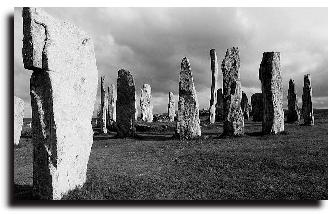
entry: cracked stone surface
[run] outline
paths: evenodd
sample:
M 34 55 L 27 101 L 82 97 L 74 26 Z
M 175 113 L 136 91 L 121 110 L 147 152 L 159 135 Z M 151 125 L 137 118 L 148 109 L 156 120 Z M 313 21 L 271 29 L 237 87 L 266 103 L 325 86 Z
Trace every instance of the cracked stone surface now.
M 218 71 L 218 67 L 217 56 L 214 48 L 210 50 L 211 68 L 211 76 L 212 80 L 211 87 L 210 108 L 209 107 L 210 116 L 210 123 L 215 123 L 216 110 L 217 94 L 217 87 Z
M 289 83 L 288 96 L 287 95 L 288 103 L 287 120 L 287 122 L 294 122 L 299 121 L 300 117 L 300 115 L 299 110 L 297 97 L 295 89 L 295 85 L 294 80 L 290 79 Z
M 223 85 L 222 89 L 223 95 L 223 135 L 236 136 L 244 134 L 244 120 L 243 113 L 241 107 L 242 92 L 241 87 L 240 75 L 239 71 L 240 67 L 240 59 L 238 47 L 235 47 L 227 49 L 226 54 L 221 66 L 223 75 Z
M 152 122 L 153 120 L 153 107 L 151 93 L 151 86 L 148 84 L 144 84 L 141 90 L 140 102 L 141 116 L 141 120 L 147 122 Z
M 93 141 L 93 132 L 91 123 L 98 84 L 98 74 L 95 57 L 93 41 L 86 33 L 70 23 L 59 21 L 37 8 L 23 8 L 22 12 L 23 22 L 23 47 L 22 51 L 24 67 L 33 71 L 30 81 L 30 88 L 32 111 L 32 140 L 34 153 L 33 164 L 33 193 L 43 199 L 60 199 L 69 191 L 82 186 L 86 180 L 87 165 Z
M 277 134 L 284 131 L 284 115 L 282 99 L 283 100 L 282 82 L 280 60 L 280 52 L 264 52 L 261 64 L 259 70 L 259 78 L 262 84 L 263 106 L 263 113 L 262 132 L 265 134 Z
M 312 106 L 312 93 L 311 78 L 310 74 L 306 74 L 308 75 L 304 75 L 304 83 L 302 99 L 302 115 L 304 122 L 302 122 L 306 125 L 314 125 L 313 104 Z
M 174 121 L 176 115 L 175 112 L 175 101 L 174 94 L 171 92 L 169 92 L 169 98 L 168 109 L 168 113 L 169 121 L 172 122 Z
M 122 69 L 118 71 L 117 85 L 117 89 L 116 112 L 117 136 L 117 137 L 122 138 L 129 137 L 133 137 L 135 130 L 134 126 L 136 109 L 135 108 L 135 83 L 133 77 L 129 71 Z
M 199 114 L 199 107 L 198 100 L 194 83 L 190 63 L 186 57 L 182 59 L 181 65 L 181 69 L 179 79 L 179 93 L 178 112 L 176 132 L 176 136 L 180 139 L 191 139 L 196 138 L 201 136 L 201 132 Z
M 23 124 L 24 112 L 24 102 L 22 99 L 15 96 L 14 97 L 14 145 L 19 145 L 19 142 L 21 134 Z

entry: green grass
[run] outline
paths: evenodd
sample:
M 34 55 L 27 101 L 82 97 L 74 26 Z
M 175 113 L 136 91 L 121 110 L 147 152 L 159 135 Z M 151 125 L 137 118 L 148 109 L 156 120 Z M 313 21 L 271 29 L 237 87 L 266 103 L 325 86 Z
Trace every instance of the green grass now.
M 219 124 L 202 126 L 203 135 L 201 139 L 190 141 L 181 141 L 170 139 L 174 131 L 162 133 L 140 133 L 140 139 L 111 139 L 95 140 L 92 149 L 88 166 L 87 181 L 83 188 L 74 190 L 62 199 L 99 200 L 129 200 L 152 199 L 163 200 L 167 199 L 178 200 L 205 199 L 234 200 L 257 199 L 319 200 L 328 198 L 328 120 L 324 113 L 315 115 L 315 126 L 301 126 L 297 124 L 285 124 L 286 133 L 275 136 L 260 136 L 261 123 L 246 122 L 246 135 L 241 137 L 220 139 L 216 138 L 220 133 L 222 129 Z M 28 139 L 19 147 L 14 149 L 14 183 L 20 185 L 32 185 L 32 147 Z

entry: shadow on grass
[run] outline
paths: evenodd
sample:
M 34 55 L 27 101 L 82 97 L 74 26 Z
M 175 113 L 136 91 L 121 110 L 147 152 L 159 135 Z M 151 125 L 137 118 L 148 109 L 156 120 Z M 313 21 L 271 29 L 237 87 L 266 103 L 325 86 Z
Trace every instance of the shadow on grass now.
M 134 136 L 134 140 L 135 139 L 143 141 L 166 141 L 171 140 L 173 139 L 173 135 L 159 135 L 143 134 L 137 134 Z

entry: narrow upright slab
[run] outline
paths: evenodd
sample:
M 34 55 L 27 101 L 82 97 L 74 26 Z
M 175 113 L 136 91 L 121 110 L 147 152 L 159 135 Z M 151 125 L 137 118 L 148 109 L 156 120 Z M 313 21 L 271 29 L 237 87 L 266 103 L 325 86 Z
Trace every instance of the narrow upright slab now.
M 306 74 L 308 75 L 304 75 L 304 83 L 302 99 L 302 115 L 304 122 L 305 125 L 314 125 L 313 104 L 312 106 L 312 93 L 311 78 L 310 74 Z
M 22 14 L 23 18 L 23 60 L 25 68 L 33 71 L 30 81 L 30 88 L 32 111 L 32 138 L 34 158 L 33 163 L 33 185 L 34 193 L 43 199 L 60 199 L 69 191 L 82 186 L 86 180 L 87 165 L 93 141 L 93 133 L 91 123 L 98 83 L 98 74 L 95 58 L 93 40 L 83 31 L 69 23 L 57 20 L 41 10 L 34 8 L 23 8 Z
M 239 51 L 237 47 L 227 49 L 225 57 L 222 63 L 223 81 L 223 89 L 222 87 L 223 95 L 223 135 L 236 136 L 244 134 L 244 120 L 243 113 L 241 107 L 242 92 L 241 87 L 240 75 L 239 71 L 240 67 L 240 62 Z
M 217 87 L 218 69 L 217 56 L 214 48 L 210 50 L 211 68 L 211 76 L 212 80 L 211 87 L 210 108 L 209 110 L 210 114 L 210 123 L 215 123 L 216 110 L 217 92 Z
M 254 122 L 258 122 L 263 121 L 263 97 L 262 93 L 256 93 L 251 96 L 251 107 L 252 111 L 251 116 L 252 114 L 253 120 Z
M 288 96 L 287 95 L 288 103 L 287 120 L 287 122 L 294 122 L 299 121 L 300 117 L 298 105 L 297 97 L 295 89 L 295 85 L 294 80 L 290 79 L 289 83 Z
M 102 76 L 101 79 L 100 85 L 101 89 L 101 93 L 100 118 L 100 124 L 101 132 L 105 134 L 107 134 L 107 120 L 108 102 L 108 96 L 105 84 L 105 76 Z
M 117 133 L 117 137 L 121 138 L 130 137 L 134 136 L 135 109 L 135 83 L 132 75 L 126 70 L 122 69 L 118 71 L 117 86 L 117 90 L 116 113 Z
M 284 114 L 282 101 L 283 97 L 282 86 L 282 82 L 280 62 L 280 52 L 264 52 L 261 64 L 259 70 L 259 78 L 262 84 L 263 104 L 263 113 L 262 132 L 265 134 L 276 134 L 284 131 Z
M 145 121 L 146 122 L 152 122 L 153 120 L 153 107 L 151 93 L 151 86 L 148 84 L 144 84 L 142 89 L 141 90 L 140 102 L 141 116 L 141 120 Z
M 222 88 L 219 88 L 217 91 L 217 97 L 216 108 L 216 112 L 215 121 L 222 121 L 223 119 L 223 99 Z
M 175 100 L 174 96 L 172 92 L 169 92 L 169 98 L 168 109 L 168 113 L 169 121 L 172 122 L 173 122 L 176 114 L 175 113 Z
M 15 96 L 14 97 L 14 145 L 18 145 L 19 143 L 20 138 L 23 124 L 24 112 L 24 101 L 21 99 Z
M 248 98 L 246 94 L 242 91 L 241 107 L 243 114 L 245 120 L 249 120 L 249 109 Z
M 116 122 L 116 106 L 117 94 L 116 89 L 114 84 L 113 84 L 109 87 L 108 88 L 108 112 L 107 117 L 108 125 L 110 126 L 114 123 Z
M 201 136 L 201 132 L 199 114 L 199 106 L 196 92 L 195 88 L 190 64 L 188 59 L 186 57 L 182 59 L 181 68 L 179 80 L 179 93 L 178 112 L 176 132 L 176 136 L 180 139 L 192 139 Z

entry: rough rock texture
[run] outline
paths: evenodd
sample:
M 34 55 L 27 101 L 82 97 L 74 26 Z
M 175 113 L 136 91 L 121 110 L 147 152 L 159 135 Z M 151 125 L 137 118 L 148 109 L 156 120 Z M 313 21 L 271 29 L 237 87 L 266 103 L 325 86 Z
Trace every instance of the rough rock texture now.
M 148 84 L 144 84 L 142 89 L 141 90 L 140 102 L 141 116 L 141 120 L 147 122 L 152 122 L 153 120 L 153 107 L 151 93 L 151 86 Z
M 138 98 L 136 92 L 135 93 L 135 121 L 139 120 L 138 119 L 138 108 L 137 104 Z
M 24 8 L 22 12 L 23 20 L 23 60 L 25 68 L 33 71 L 30 81 L 30 88 L 32 111 L 32 140 L 34 153 L 33 164 L 33 190 L 36 195 L 43 199 L 59 199 L 69 191 L 83 185 L 86 180 L 87 165 L 93 141 L 93 133 L 91 124 L 98 83 L 98 75 L 92 39 L 83 31 L 71 24 L 57 20 L 37 8 Z
M 240 62 L 239 51 L 237 47 L 227 49 L 225 57 L 222 63 L 223 81 L 223 86 L 222 90 L 223 94 L 223 135 L 236 136 L 244 134 L 244 120 L 243 113 L 241 108 L 241 104 L 242 94 L 240 76 L 239 72 L 240 66 Z
M 263 97 L 262 93 L 256 93 L 251 96 L 251 114 L 253 118 L 253 121 L 258 122 L 263 121 Z
M 135 109 L 135 83 L 133 77 L 129 71 L 122 69 L 118 71 L 117 88 L 116 114 L 117 133 L 117 137 L 123 138 L 126 137 L 131 137 L 134 135 Z
M 263 113 L 262 132 L 265 134 L 276 134 L 284 131 L 284 115 L 282 99 L 283 99 L 282 84 L 281 70 L 280 63 L 280 52 L 264 52 L 261 64 L 259 70 L 259 78 L 262 84 L 263 106 Z
M 222 88 L 219 88 L 217 91 L 217 96 L 216 109 L 216 113 L 215 120 L 218 121 L 223 121 L 223 99 Z
M 287 95 L 288 103 L 287 121 L 288 122 L 294 122 L 299 121 L 300 118 L 298 104 L 297 97 L 295 89 L 295 85 L 294 80 L 290 79 L 289 83 L 288 96 Z
M 169 121 L 172 122 L 173 122 L 176 115 L 175 112 L 175 100 L 174 96 L 172 92 L 169 92 L 169 98 L 168 109 L 168 113 Z
M 304 76 L 304 83 L 302 99 L 302 115 L 304 122 L 305 125 L 314 125 L 313 107 L 312 102 L 312 93 L 311 78 L 310 74 L 308 74 Z
M 15 96 L 14 97 L 14 145 L 18 145 L 19 143 L 20 138 L 23 124 L 24 112 L 24 101 L 21 99 Z
M 108 102 L 108 96 L 107 91 L 105 85 L 105 77 L 103 76 L 102 75 L 100 84 L 101 88 L 101 103 L 100 108 L 101 106 L 100 113 L 100 124 L 101 132 L 105 134 L 107 133 L 107 120 Z
M 242 91 L 241 107 L 243 114 L 245 120 L 249 120 L 249 109 L 248 98 L 246 94 Z
M 116 89 L 114 84 L 113 84 L 109 87 L 108 88 L 108 105 L 107 118 L 108 126 L 110 126 L 114 123 L 116 122 L 116 106 L 117 94 Z
M 214 48 L 210 50 L 211 66 L 211 75 L 212 79 L 211 88 L 210 107 L 209 111 L 210 113 L 210 123 L 215 123 L 216 110 L 217 92 L 217 88 L 218 70 L 217 56 Z
M 186 57 L 182 59 L 181 68 L 179 80 L 179 92 L 178 113 L 176 131 L 176 136 L 180 139 L 190 139 L 195 138 L 201 136 L 201 132 L 199 114 L 199 106 L 196 92 L 193 80 L 192 73 L 189 61 Z

